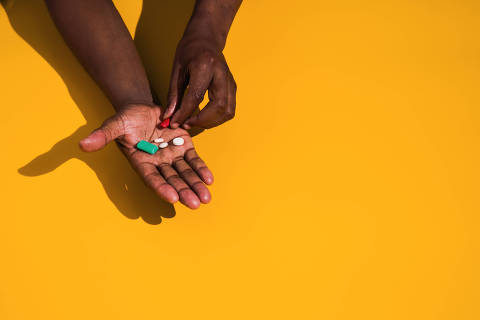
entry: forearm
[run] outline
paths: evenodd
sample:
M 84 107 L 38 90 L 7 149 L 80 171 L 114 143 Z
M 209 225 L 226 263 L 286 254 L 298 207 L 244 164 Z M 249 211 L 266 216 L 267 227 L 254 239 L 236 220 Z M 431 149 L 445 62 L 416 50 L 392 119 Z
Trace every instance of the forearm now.
M 93 78 L 102 89 L 117 111 L 121 106 L 133 103 L 152 104 L 152 97 L 148 80 L 142 63 L 129 32 L 111 0 L 45 0 L 54 21 L 67 44 Z
M 236 14 L 241 4 L 242 0 L 197 0 L 195 6 L 194 11 L 185 31 L 182 41 L 189 41 L 192 39 L 202 39 L 213 42 L 221 51 L 224 48 L 229 30 Z

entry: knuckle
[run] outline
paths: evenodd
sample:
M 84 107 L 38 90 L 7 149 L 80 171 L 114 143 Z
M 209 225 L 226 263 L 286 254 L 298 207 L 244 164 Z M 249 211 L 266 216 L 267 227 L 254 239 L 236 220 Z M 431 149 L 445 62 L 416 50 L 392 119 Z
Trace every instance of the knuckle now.
M 104 126 L 103 128 L 103 132 L 107 139 L 110 140 L 112 139 L 113 135 L 113 130 L 108 126 Z
M 200 61 L 192 63 L 192 69 L 196 69 L 197 70 L 201 73 L 203 73 L 207 71 L 210 67 L 209 63 L 205 61 Z
M 226 120 L 230 120 L 234 118 L 235 114 L 235 109 L 227 109 L 226 111 L 225 109 L 224 117 Z
M 215 62 L 215 68 L 216 72 L 223 75 L 224 76 L 228 76 L 228 67 L 224 62 L 220 61 L 219 60 L 216 64 Z
M 107 140 L 112 140 L 115 135 L 115 134 L 116 128 L 115 130 L 116 125 L 115 121 L 112 119 L 107 119 L 103 124 L 101 128 Z
M 209 70 L 215 62 L 215 58 L 212 54 L 208 52 L 204 52 L 196 59 L 191 62 L 190 65 L 190 69 L 194 69 L 199 71 L 200 72 L 205 72 Z
M 212 64 L 216 61 L 215 56 L 212 52 L 208 51 L 204 51 L 201 55 L 201 60 L 202 60 L 206 63 L 211 65 Z
M 219 103 L 217 106 L 216 110 L 218 117 L 224 121 L 227 121 L 233 119 L 235 115 L 235 108 L 231 108 L 227 106 L 226 102 L 222 103 Z
M 222 116 L 224 116 L 226 111 L 226 102 L 219 102 L 216 107 L 216 111 L 217 115 Z
M 191 87 L 191 94 L 195 102 L 199 103 L 203 101 L 205 93 L 202 89 L 197 87 L 193 87 L 192 89 Z
M 192 104 L 196 104 L 196 105 L 200 104 L 203 100 L 205 95 L 205 92 L 200 88 L 190 88 L 185 96 L 183 100 L 184 102 L 184 106 L 189 110 L 196 106 L 192 106 Z

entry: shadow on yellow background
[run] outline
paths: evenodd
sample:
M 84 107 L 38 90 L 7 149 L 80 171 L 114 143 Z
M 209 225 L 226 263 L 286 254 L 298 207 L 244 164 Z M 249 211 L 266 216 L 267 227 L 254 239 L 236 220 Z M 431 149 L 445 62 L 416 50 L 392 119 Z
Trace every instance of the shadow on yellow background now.
M 0 11 L 0 80 L 2 112 L 0 135 L 2 139 L 0 251 L 0 320 L 43 319 L 173 319 L 479 320 L 480 188 L 480 90 L 480 1 L 455 0 L 287 1 L 244 1 L 231 30 L 225 54 L 239 87 L 236 119 L 197 137 L 196 147 L 217 177 L 212 189 L 213 201 L 194 212 L 178 205 L 175 212 L 149 192 L 114 145 L 90 156 L 79 151 L 76 142 L 114 112 L 110 104 L 69 51 L 55 29 L 41 0 L 18 0 Z M 114 0 L 136 42 L 160 100 L 165 98 L 174 48 L 191 9 L 192 0 Z
M 111 111 L 111 106 L 72 54 L 57 31 L 42 0 L 28 1 L 2 2 L 12 26 L 16 32 L 50 64 L 63 79 L 74 101 L 87 121 L 86 125 L 79 128 L 71 135 L 59 141 L 50 150 L 34 159 L 18 170 L 22 175 L 34 177 L 51 172 L 70 159 L 76 158 L 84 162 L 94 171 L 101 182 L 108 196 L 121 213 L 131 219 L 141 218 L 146 222 L 152 224 L 161 224 L 161 217 L 170 218 L 175 215 L 174 207 L 158 198 L 150 189 L 146 188 L 117 149 L 110 146 L 101 152 L 90 154 L 80 152 L 77 142 L 88 134 L 109 115 L 104 111 Z M 164 1 L 146 0 L 143 5 L 143 9 L 136 31 L 135 42 L 145 64 L 153 89 L 161 100 L 166 96 L 170 71 L 176 46 L 182 34 L 192 10 L 194 1 Z M 29 128 L 34 132 L 49 123 L 41 123 L 38 128 Z M 158 12 L 166 12 L 159 18 Z

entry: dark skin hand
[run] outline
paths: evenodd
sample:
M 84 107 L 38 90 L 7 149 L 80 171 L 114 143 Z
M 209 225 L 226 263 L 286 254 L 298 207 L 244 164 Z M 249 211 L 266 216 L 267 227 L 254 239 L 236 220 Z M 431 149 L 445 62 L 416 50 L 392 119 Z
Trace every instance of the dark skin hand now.
M 161 197 L 172 204 L 178 200 L 190 208 L 197 208 L 200 204 L 209 202 L 211 197 L 206 185 L 213 182 L 212 174 L 195 152 L 191 138 L 185 130 L 169 128 L 163 129 L 158 127 L 163 115 L 160 107 L 154 104 L 148 80 L 144 68 L 129 32 L 111 0 L 46 0 L 49 11 L 58 29 L 74 54 L 108 97 L 116 111 L 114 116 L 106 120 L 102 126 L 80 142 L 81 149 L 88 152 L 99 150 L 115 139 L 121 150 L 144 181 L 149 186 Z M 159 150 L 154 156 L 138 150 L 135 146 L 141 140 L 151 141 L 162 136 L 167 142 L 176 137 L 184 137 L 185 145 L 177 146 L 170 144 L 167 148 Z
M 217 126 L 233 118 L 235 114 L 236 102 L 236 84 L 222 52 L 225 46 L 227 35 L 236 13 L 242 1 L 238 0 L 197 0 L 194 11 L 182 39 L 178 45 L 172 70 L 167 107 L 164 118 L 171 117 L 171 128 L 182 126 L 186 129 L 193 127 L 210 128 Z M 203 99 L 208 89 L 209 103 L 198 113 L 194 113 Z
M 112 117 L 106 120 L 102 126 L 94 131 L 86 138 L 80 141 L 80 146 L 84 151 L 89 152 L 100 150 L 110 142 L 115 140 L 122 151 L 130 162 L 132 166 L 143 179 L 146 184 L 165 200 L 171 203 L 180 202 L 192 209 L 198 208 L 201 203 L 209 203 L 211 196 L 206 184 L 213 184 L 213 175 L 202 160 L 198 156 L 194 148 L 190 135 L 183 129 L 160 128 L 160 122 L 161 110 L 159 106 L 129 105 L 120 110 Z M 136 148 L 137 141 L 144 140 L 150 142 L 160 137 L 170 144 L 167 148 L 160 149 L 153 155 L 141 151 Z M 181 137 L 186 141 L 182 146 L 176 146 L 171 143 L 172 138 Z

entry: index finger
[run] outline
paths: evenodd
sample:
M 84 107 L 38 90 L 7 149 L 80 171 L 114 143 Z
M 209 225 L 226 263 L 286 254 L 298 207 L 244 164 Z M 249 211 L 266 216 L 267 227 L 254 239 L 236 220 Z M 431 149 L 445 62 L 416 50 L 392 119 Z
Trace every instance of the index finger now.
M 180 108 L 176 111 L 171 119 L 171 127 L 176 128 L 183 124 L 186 119 L 190 116 L 203 100 L 205 94 L 211 81 L 211 74 L 208 68 L 200 67 L 194 68 L 190 71 L 190 78 L 188 84 L 181 102 Z

